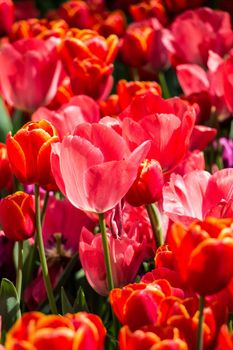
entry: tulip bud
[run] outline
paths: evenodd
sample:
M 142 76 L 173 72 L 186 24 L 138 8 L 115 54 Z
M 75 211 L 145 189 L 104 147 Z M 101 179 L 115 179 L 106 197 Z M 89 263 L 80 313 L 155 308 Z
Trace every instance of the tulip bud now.
M 139 168 L 137 177 L 132 186 L 126 195 L 126 201 L 133 206 L 140 206 L 145 204 L 149 204 L 158 201 L 161 196 L 162 192 L 162 188 L 164 183 L 164 179 L 161 166 L 156 160 L 152 159 L 151 160 L 145 159 L 141 164 Z
M 0 223 L 5 234 L 7 238 L 17 241 L 27 239 L 33 236 L 35 228 L 35 221 L 34 200 L 32 196 L 23 192 L 19 191 L 2 199 L 0 203 Z
M 51 144 L 59 141 L 55 128 L 47 120 L 42 120 L 38 122 L 27 122 L 13 137 L 10 132 L 7 137 L 6 143 L 9 160 L 14 174 L 22 183 L 31 184 L 38 184 L 48 190 L 54 190 L 57 188 L 51 172 L 50 160 Z

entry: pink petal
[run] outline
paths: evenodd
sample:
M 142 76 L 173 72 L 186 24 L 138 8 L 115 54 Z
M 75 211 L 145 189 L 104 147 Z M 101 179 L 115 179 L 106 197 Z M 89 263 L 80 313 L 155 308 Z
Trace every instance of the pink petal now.
M 211 175 L 205 171 L 194 171 L 187 174 L 183 177 L 177 174 L 172 174 L 170 178 L 170 182 L 163 188 L 163 208 L 165 212 L 171 220 L 175 221 L 180 222 L 185 225 L 189 225 L 193 220 L 198 219 L 203 219 L 203 215 L 202 206 L 203 200 L 208 182 Z

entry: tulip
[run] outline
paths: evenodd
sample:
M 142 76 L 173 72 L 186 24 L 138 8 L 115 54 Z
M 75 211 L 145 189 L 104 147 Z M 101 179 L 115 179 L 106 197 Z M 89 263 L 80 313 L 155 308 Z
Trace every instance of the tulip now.
M 58 349 L 65 349 L 70 350 L 75 349 L 86 350 L 90 349 L 97 350 L 103 350 L 106 331 L 99 317 L 95 315 L 82 312 L 74 314 L 67 314 L 63 316 L 47 315 L 37 312 L 31 312 L 23 315 L 23 317 L 16 322 L 7 335 L 5 346 L 5 350 L 15 350 L 21 348 L 25 348 L 29 350 Z
M 142 95 L 143 94 L 149 91 L 155 95 L 157 95 L 161 96 L 162 92 L 160 85 L 158 83 L 149 81 L 134 81 L 128 82 L 125 80 L 120 80 L 117 84 L 117 93 L 119 97 L 119 103 L 122 111 L 123 110 L 132 102 L 134 96 Z
M 109 234 L 108 239 L 113 281 L 114 286 L 120 288 L 134 280 L 145 255 L 145 242 L 141 243 L 129 238 L 124 233 L 121 237 L 117 238 Z M 94 290 L 101 295 L 108 295 L 109 288 L 107 284 L 107 277 L 104 262 L 104 254 L 101 242 L 101 234 L 94 235 L 85 228 L 83 228 L 80 239 L 79 252 L 80 260 L 86 275 L 88 281 Z
M 199 293 L 201 296 L 210 295 L 220 291 L 227 286 L 233 276 L 233 262 L 232 258 L 233 250 L 233 235 L 232 231 L 233 223 L 233 219 L 217 219 L 209 217 L 204 221 L 195 222 L 186 229 L 181 224 L 173 224 L 168 241 L 175 255 L 177 268 L 183 282 L 195 292 Z M 214 275 L 210 272 L 214 270 Z
M 42 120 L 38 122 L 29 122 L 26 124 L 13 136 L 9 133 L 6 141 L 7 151 L 12 170 L 15 175 L 22 183 L 31 184 L 38 184 L 49 190 L 52 189 L 56 189 L 55 182 L 51 172 L 50 161 L 51 145 L 59 140 L 55 129 L 50 123 L 45 120 Z
M 171 59 L 174 65 L 185 63 L 195 63 L 202 66 L 202 65 L 206 66 L 208 57 L 209 50 L 211 50 L 218 54 L 222 57 L 229 52 L 233 42 L 233 32 L 231 28 L 231 23 L 229 13 L 215 10 L 205 7 L 187 11 L 176 17 L 175 21 L 171 24 L 171 36 L 165 43 L 171 55 Z M 194 40 L 189 40 L 191 36 Z
M 194 0 L 191 2 L 187 0 L 164 0 L 164 4 L 170 12 L 174 13 L 183 11 L 189 8 L 198 7 L 202 5 L 205 1 L 203 0 Z
M 110 302 L 115 313 L 120 322 L 124 325 L 128 325 L 131 330 L 135 330 L 147 325 L 152 325 L 156 323 L 158 319 L 159 314 L 158 312 L 159 306 L 163 299 L 167 296 L 173 296 L 173 290 L 171 287 L 169 282 L 164 279 L 160 280 L 156 280 L 148 284 L 140 282 L 140 283 L 129 284 L 121 289 L 113 289 L 110 293 Z M 135 317 L 136 313 L 141 315 L 139 317 Z
M 12 1 L 10 0 L 1 0 L 0 3 L 0 34 L 2 35 L 9 34 L 11 30 L 14 19 L 14 5 Z
M 12 174 L 9 161 L 7 154 L 6 145 L 2 143 L 0 143 L 0 190 L 1 190 L 11 184 L 12 180 Z
M 0 221 L 5 234 L 7 238 L 17 241 L 25 240 L 33 236 L 35 229 L 35 216 L 34 201 L 32 196 L 23 192 L 19 191 L 2 199 L 0 203 Z M 11 219 L 14 218 L 14 220 Z
M 172 221 L 181 223 L 187 227 L 190 224 L 195 220 L 202 220 L 208 216 L 213 216 L 223 218 L 232 217 L 233 207 L 232 182 L 233 169 L 228 168 L 218 171 L 213 175 L 212 175 L 205 171 L 193 171 L 183 176 L 172 174 L 169 182 L 163 188 L 163 207 L 164 211 Z M 193 192 L 189 191 L 191 185 Z
M 61 69 L 61 63 L 58 59 L 57 47 L 55 41 L 52 39 L 45 41 L 34 38 L 29 38 L 16 41 L 12 44 L 4 44 L 0 50 L 0 79 L 1 91 L 8 104 L 22 110 L 32 111 L 41 106 L 49 103 L 55 95 L 57 90 Z
M 54 144 L 52 147 L 52 157 L 51 155 L 52 170 L 58 186 L 71 203 L 78 208 L 83 210 L 101 213 L 113 208 L 124 196 L 129 189 L 136 177 L 139 164 L 145 158 L 150 146 L 150 142 L 143 143 L 130 154 L 127 146 L 123 138 L 112 129 L 106 125 L 93 123 L 93 124 L 84 123 L 77 126 L 73 136 L 71 135 L 64 138 L 61 143 Z
M 45 119 L 51 123 L 55 127 L 58 132 L 60 139 L 69 134 L 72 134 L 78 124 L 85 122 L 98 122 L 100 118 L 99 108 L 96 102 L 91 98 L 87 96 L 83 95 L 72 97 L 69 102 L 62 105 L 58 110 L 54 111 L 44 107 L 39 108 L 32 116 L 32 121 L 38 121 L 42 119 Z
M 184 157 L 188 149 L 190 140 L 191 132 L 193 128 L 195 120 L 195 113 L 194 109 L 178 98 L 174 98 L 166 100 L 149 92 L 145 94 L 135 97 L 131 103 L 119 116 L 122 121 L 122 134 L 128 143 L 131 149 L 134 149 L 137 145 L 146 140 L 152 140 L 152 145 L 147 157 L 149 159 L 153 159 L 159 162 L 162 168 L 164 173 L 172 171 Z
M 155 160 L 151 160 L 145 159 L 141 164 L 138 170 L 138 174 L 136 179 L 130 189 L 126 195 L 126 199 L 131 205 L 135 206 L 139 206 L 156 202 L 161 198 L 162 194 L 162 189 L 164 182 L 163 174 L 162 173 L 162 169 L 159 163 Z
M 180 339 L 179 330 L 176 328 L 172 329 L 169 327 L 161 329 L 161 327 L 145 327 L 141 330 L 137 330 L 132 332 L 128 326 L 124 326 L 120 331 L 119 336 L 119 349 L 122 350 L 163 350 L 167 349 L 184 350 L 188 350 L 188 346 L 184 339 Z

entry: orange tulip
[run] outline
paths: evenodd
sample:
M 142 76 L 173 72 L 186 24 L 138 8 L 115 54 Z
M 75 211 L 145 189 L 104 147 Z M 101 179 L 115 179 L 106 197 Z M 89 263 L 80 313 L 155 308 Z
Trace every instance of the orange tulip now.
M 15 175 L 22 183 L 33 184 L 38 184 L 48 190 L 57 189 L 56 184 L 51 172 L 50 162 L 51 144 L 59 141 L 55 128 L 47 120 L 42 120 L 38 122 L 29 122 L 26 124 L 13 136 L 9 133 L 6 141 L 7 151 L 12 170 Z
M 7 335 L 5 346 L 5 350 L 16 350 L 20 349 L 35 350 L 43 350 L 48 349 L 53 350 L 58 349 L 75 350 L 73 349 L 84 350 L 104 350 L 104 340 L 106 332 L 101 320 L 98 316 L 82 312 L 73 315 L 67 314 L 63 316 L 47 315 L 37 312 L 25 313 L 22 318 L 17 321 Z

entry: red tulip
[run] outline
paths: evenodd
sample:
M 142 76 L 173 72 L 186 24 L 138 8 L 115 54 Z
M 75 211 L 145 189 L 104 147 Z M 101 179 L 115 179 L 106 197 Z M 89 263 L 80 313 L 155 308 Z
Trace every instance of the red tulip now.
M 2 199 L 0 203 L 0 221 L 3 230 L 7 238 L 17 241 L 27 239 L 33 236 L 35 229 L 35 216 L 34 201 L 32 196 L 23 192 L 19 191 Z
M 11 44 L 6 44 L 1 47 L 0 52 L 0 79 L 1 91 L 8 104 L 22 110 L 32 111 L 41 106 L 49 103 L 56 94 L 61 68 L 61 64 L 58 58 L 57 48 L 54 41 L 52 39 L 45 41 L 33 38 L 34 39 L 23 39 Z
M 233 262 L 232 258 L 233 250 L 233 219 L 217 219 L 208 217 L 204 222 L 195 222 L 189 226 L 187 230 L 179 224 L 173 224 L 168 240 L 172 250 L 173 250 L 176 258 L 176 263 L 178 271 L 183 282 L 194 291 L 203 296 L 213 294 L 221 290 L 228 285 L 233 275 Z
M 0 190 L 1 190 L 11 184 L 12 180 L 12 174 L 9 161 L 7 154 L 6 144 L 0 143 Z
M 142 283 L 138 283 L 130 284 L 126 286 L 121 289 L 113 289 L 110 293 L 110 301 L 113 309 L 120 322 L 124 325 L 128 325 L 131 330 L 135 330 L 147 325 L 152 325 L 156 323 L 158 318 L 158 311 L 159 305 L 164 298 L 172 295 L 172 289 L 168 281 L 160 279 L 162 280 L 157 280 L 149 284 Z M 141 317 L 134 317 L 138 314 Z
M 229 331 L 227 326 L 226 324 L 222 326 L 218 336 L 218 340 L 216 348 L 213 350 L 231 350 L 233 347 L 233 333 Z
M 192 0 L 191 2 L 187 0 L 164 0 L 164 3 L 168 10 L 173 13 L 184 11 L 184 10 L 189 8 L 198 7 L 202 5 L 205 1 L 206 0 Z
M 14 19 L 14 5 L 12 1 L 10 0 L 1 0 L 0 3 L 0 35 L 2 35 L 9 34 L 11 30 Z
M 143 95 L 135 97 L 131 103 L 118 117 L 123 120 L 122 125 L 122 134 L 132 149 L 137 145 L 146 140 L 152 140 L 152 145 L 147 157 L 149 159 L 153 159 L 159 162 L 164 172 L 169 172 L 176 167 L 183 158 L 188 150 L 191 134 L 195 120 L 195 110 L 179 98 L 174 98 L 166 100 L 149 92 Z
M 136 177 L 139 164 L 145 158 L 150 146 L 150 142 L 143 143 L 130 154 L 127 145 L 121 136 L 116 133 L 113 129 L 102 124 L 92 124 L 84 123 L 77 126 L 73 136 L 66 136 L 61 143 L 54 144 L 52 152 L 52 170 L 58 186 L 60 189 L 73 205 L 83 210 L 101 213 L 113 208 L 124 196 L 129 189 Z
M 181 337 L 178 329 L 169 327 L 165 328 L 158 327 L 152 326 L 143 327 L 143 329 L 132 332 L 128 326 L 125 326 L 121 328 L 119 335 L 119 349 L 122 350 L 169 350 L 167 349 L 176 350 L 188 350 L 188 346 L 185 340 L 179 338 Z
M 162 1 L 160 0 L 151 0 L 147 1 L 143 1 L 136 4 L 130 6 L 130 12 L 132 16 L 134 21 L 142 21 L 149 18 L 156 17 L 159 21 L 160 23 L 164 25 L 166 24 L 168 20 L 164 6 Z
M 162 194 L 162 188 L 164 183 L 164 179 L 161 166 L 156 160 L 151 160 L 145 159 L 141 164 L 138 170 L 138 174 L 136 179 L 130 189 L 126 195 L 126 199 L 131 205 L 135 206 L 139 206 L 156 202 L 161 198 Z
M 13 136 L 9 133 L 6 141 L 8 157 L 14 174 L 22 183 L 31 184 L 38 184 L 48 189 L 56 189 L 55 182 L 51 172 L 50 160 L 51 144 L 56 142 L 59 140 L 55 129 L 50 123 L 45 120 L 42 120 L 38 122 L 29 122 L 26 124 Z

